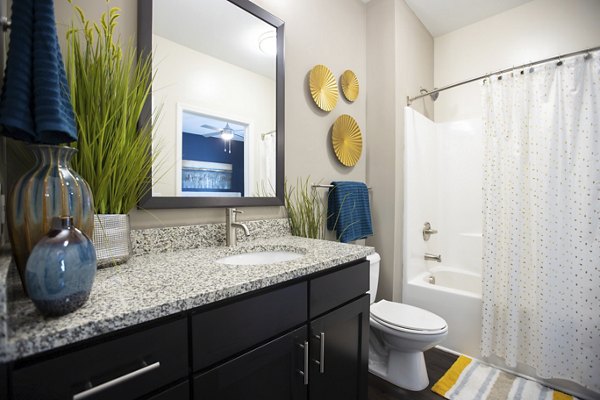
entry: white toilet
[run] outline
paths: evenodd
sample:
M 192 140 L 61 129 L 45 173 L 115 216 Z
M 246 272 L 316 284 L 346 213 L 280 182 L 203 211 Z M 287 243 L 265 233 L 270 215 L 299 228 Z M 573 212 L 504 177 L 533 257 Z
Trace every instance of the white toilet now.
M 369 371 L 394 385 L 410 390 L 417 391 L 427 388 L 429 382 L 423 352 L 442 342 L 447 335 L 448 328 L 445 320 L 433 313 L 413 306 L 384 300 L 374 303 L 378 283 L 380 264 L 380 255 L 376 253 L 367 257 L 370 263 L 370 302 Z

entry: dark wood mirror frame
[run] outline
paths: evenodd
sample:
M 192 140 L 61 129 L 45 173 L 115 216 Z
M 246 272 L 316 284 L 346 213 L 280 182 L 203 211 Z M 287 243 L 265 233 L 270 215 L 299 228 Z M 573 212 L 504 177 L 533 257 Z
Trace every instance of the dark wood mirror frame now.
M 140 208 L 156 209 L 167 208 L 193 208 L 226 207 L 267 206 L 280 206 L 284 204 L 284 133 L 285 128 L 284 119 L 284 74 L 284 22 L 248 0 L 226 0 L 272 26 L 276 29 L 277 41 L 276 73 L 276 179 L 275 191 L 276 196 L 272 197 L 161 197 L 153 196 L 151 188 L 138 204 Z M 137 29 L 138 45 L 138 51 L 142 54 L 152 54 L 152 13 L 154 1 L 169 1 L 167 0 L 138 0 L 138 25 Z M 152 97 L 150 95 L 140 118 L 140 124 L 152 117 Z M 198 0 L 198 4 L 202 5 L 202 0 Z

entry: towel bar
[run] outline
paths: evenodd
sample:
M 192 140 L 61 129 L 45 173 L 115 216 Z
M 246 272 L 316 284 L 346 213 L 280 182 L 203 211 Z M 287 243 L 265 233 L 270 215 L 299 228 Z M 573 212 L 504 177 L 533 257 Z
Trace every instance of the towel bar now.
M 0 26 L 1 26 L 3 31 L 6 31 L 10 29 L 11 27 L 12 22 L 7 17 L 3 16 L 1 17 L 0 18 Z
M 312 184 L 311 186 L 314 188 L 333 188 L 334 186 L 335 185 L 327 184 Z M 370 187 L 368 187 L 368 190 L 372 190 L 372 188 Z

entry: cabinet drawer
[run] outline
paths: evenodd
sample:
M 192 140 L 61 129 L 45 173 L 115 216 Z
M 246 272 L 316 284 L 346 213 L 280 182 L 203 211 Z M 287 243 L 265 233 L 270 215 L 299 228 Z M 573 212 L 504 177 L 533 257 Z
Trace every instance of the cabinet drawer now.
M 277 400 L 297 400 L 306 399 L 307 393 L 303 373 L 305 372 L 303 344 L 307 336 L 307 328 L 303 326 L 262 346 L 229 361 L 194 378 L 194 400 L 233 400 L 244 399 Z
M 177 385 L 152 396 L 145 400 L 190 400 L 190 386 L 189 381 L 186 381 Z
M 310 317 L 311 319 L 328 311 L 369 291 L 369 261 L 363 261 L 359 263 L 324 275 L 310 280 Z
M 187 324 L 185 318 L 139 332 L 120 337 L 60 356 L 16 369 L 13 373 L 13 391 L 15 400 L 28 399 L 43 399 L 47 400 L 78 399 L 92 400 L 105 399 L 115 400 L 122 399 L 131 400 L 157 389 L 187 375 L 188 362 L 187 349 Z
M 307 285 L 305 281 L 296 284 L 264 293 L 197 314 L 192 317 L 192 343 L 193 365 L 194 371 L 199 370 L 252 347 L 302 323 L 307 320 Z

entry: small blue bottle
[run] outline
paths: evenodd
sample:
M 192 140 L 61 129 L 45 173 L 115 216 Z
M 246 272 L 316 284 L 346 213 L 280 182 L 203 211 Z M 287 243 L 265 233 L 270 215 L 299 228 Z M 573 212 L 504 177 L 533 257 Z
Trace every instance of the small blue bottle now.
M 83 305 L 89 297 L 96 272 L 96 252 L 91 240 L 77 228 L 73 226 L 73 217 L 54 217 L 51 229 L 34 247 L 27 261 L 25 274 L 27 291 L 30 298 L 41 313 L 47 316 L 61 316 L 74 311 Z

